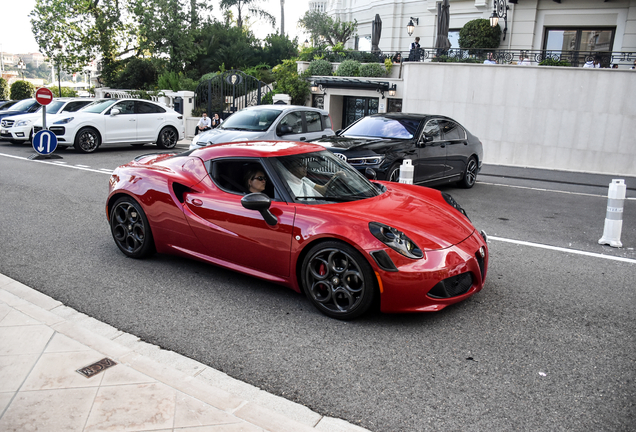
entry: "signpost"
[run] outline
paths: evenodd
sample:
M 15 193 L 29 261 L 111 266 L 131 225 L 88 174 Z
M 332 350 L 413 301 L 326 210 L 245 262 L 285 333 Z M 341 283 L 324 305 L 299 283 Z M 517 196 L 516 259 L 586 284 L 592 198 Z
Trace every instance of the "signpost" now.
M 39 154 L 30 156 L 29 159 L 53 159 L 51 158 L 61 159 L 61 156 L 55 155 L 50 155 L 57 149 L 57 138 L 55 134 L 47 129 L 46 120 L 46 106 L 52 102 L 53 98 L 53 94 L 49 88 L 41 87 L 35 93 L 35 99 L 42 107 L 42 123 L 43 129 L 34 135 L 32 141 L 33 149 Z

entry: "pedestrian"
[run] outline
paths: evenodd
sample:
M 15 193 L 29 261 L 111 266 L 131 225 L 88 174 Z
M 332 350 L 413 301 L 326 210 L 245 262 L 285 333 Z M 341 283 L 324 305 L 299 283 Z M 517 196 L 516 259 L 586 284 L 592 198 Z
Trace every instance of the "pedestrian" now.
M 496 60 L 495 60 L 492 52 L 488 52 L 490 53 L 487 53 L 487 57 L 486 60 L 484 60 L 483 64 L 497 64 Z
M 419 49 L 420 47 L 419 40 L 420 42 L 420 37 L 415 37 L 415 38 L 414 42 L 411 43 L 410 50 L 412 50 Z
M 595 56 L 594 58 L 587 61 L 586 62 L 583 67 L 586 68 L 601 68 L 600 59 L 600 57 L 599 56 Z
M 208 117 L 206 112 L 202 113 L 202 117 L 199 121 L 195 129 L 195 136 L 200 132 L 206 131 L 211 129 L 211 119 L 209 118 Z
M 214 128 L 218 127 L 224 121 L 219 117 L 219 113 L 215 113 L 212 119 L 211 127 Z

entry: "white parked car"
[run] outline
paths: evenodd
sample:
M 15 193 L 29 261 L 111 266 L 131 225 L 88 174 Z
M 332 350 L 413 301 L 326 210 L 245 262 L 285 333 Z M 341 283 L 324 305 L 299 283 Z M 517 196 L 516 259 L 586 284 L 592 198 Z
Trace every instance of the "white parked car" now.
M 31 140 L 33 135 L 33 124 L 37 122 L 41 123 L 42 115 L 41 106 L 35 113 L 4 117 L 0 123 L 0 139 L 7 140 L 14 144 L 21 144 Z M 50 104 L 46 106 L 47 120 L 47 125 L 50 125 L 54 118 L 53 115 L 77 111 L 92 102 L 92 99 L 80 98 L 55 98 Z
M 58 115 L 52 123 L 47 122 L 48 129 L 56 135 L 58 140 L 58 147 L 74 146 L 79 152 L 90 153 L 104 145 L 119 145 L 123 144 L 142 145 L 148 143 L 156 143 L 158 147 L 166 149 L 174 148 L 179 140 L 183 139 L 185 135 L 183 116 L 177 112 L 160 104 L 146 100 L 134 99 L 99 99 L 74 113 L 63 115 Z M 34 133 L 42 129 L 41 121 L 34 126 Z
M 334 135 L 331 120 L 327 111 L 311 107 L 288 105 L 259 105 L 245 108 L 228 117 L 221 125 L 214 129 L 200 133 L 194 137 L 190 146 L 190 150 L 200 148 L 212 144 L 241 141 L 258 140 L 310 141 Z

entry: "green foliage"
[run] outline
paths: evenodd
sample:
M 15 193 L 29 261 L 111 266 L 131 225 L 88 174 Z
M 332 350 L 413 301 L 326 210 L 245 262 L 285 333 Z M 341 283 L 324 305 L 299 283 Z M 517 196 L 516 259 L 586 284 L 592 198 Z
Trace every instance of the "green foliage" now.
M 377 63 L 368 63 L 366 64 L 361 64 L 359 68 L 359 76 L 364 77 L 383 77 L 387 75 L 387 71 L 385 69 L 381 64 Z M 389 61 L 390 63 L 390 58 Z
M 347 76 L 351 77 L 360 76 L 360 69 L 361 63 L 355 60 L 344 60 L 339 66 L 335 72 L 335 76 Z
M 154 95 L 155 96 L 164 96 L 164 93 L 160 91 L 154 91 L 139 90 L 135 90 L 128 92 L 131 98 L 137 98 L 147 100 L 152 100 Z
M 338 18 L 336 20 L 322 12 L 314 11 L 308 11 L 298 22 L 298 26 L 305 28 L 316 45 L 319 40 L 323 39 L 330 46 L 335 46 L 339 43 L 344 44 L 357 33 L 357 19 L 352 22 L 342 21 Z
M 29 98 L 33 97 L 35 90 L 34 85 L 29 82 L 25 81 L 16 81 L 11 85 L 10 90 L 10 99 L 15 100 L 20 100 Z
M 157 87 L 162 90 L 166 90 L 179 91 L 179 80 L 180 82 L 179 75 L 175 72 L 171 71 L 167 71 L 160 75 L 157 81 Z
M 274 82 L 275 78 L 273 73 L 269 65 L 265 64 L 260 64 L 255 66 L 243 69 L 243 72 L 256 78 L 268 84 Z
M 570 62 L 566 60 L 557 60 L 550 58 L 546 58 L 539 63 L 540 66 L 554 66 L 567 67 L 572 66 Z
M 491 49 L 498 48 L 500 44 L 501 34 L 501 30 L 500 26 L 491 27 L 488 19 L 476 19 L 466 23 L 459 33 L 459 46 L 463 49 L 469 49 L 469 53 L 473 55 L 472 49 L 476 49 L 480 48 L 485 49 Z
M 393 67 L 393 60 L 392 62 L 391 58 L 385 58 L 384 60 L 384 64 L 387 76 L 390 75 L 391 72 Z
M 451 56 L 441 55 L 443 56 L 438 56 L 431 59 L 432 62 L 446 62 L 469 63 L 481 63 L 484 61 L 481 59 L 472 57 L 462 58 L 455 57 Z
M 57 86 L 52 86 L 54 87 L 50 87 L 50 89 L 55 97 L 78 97 L 78 92 L 75 90 L 71 88 L 67 87 L 63 87 L 61 88 L 62 92 L 61 96 L 59 94 L 59 87 Z
M 210 73 L 203 74 L 199 80 L 199 83 L 201 83 L 209 80 L 213 78 L 219 74 L 219 72 L 210 72 Z
M 8 100 L 9 96 L 9 88 L 8 83 L 4 78 L 0 77 L 0 100 Z
M 291 40 L 286 36 L 282 36 L 277 34 L 269 34 L 263 41 L 263 49 L 262 62 L 266 64 L 273 65 L 279 64 L 284 60 L 294 58 L 298 56 L 298 38 Z
M 272 69 L 276 78 L 275 94 L 288 94 L 292 99 L 292 104 L 300 105 L 304 105 L 306 100 L 310 94 L 310 90 L 308 81 L 297 74 L 297 68 L 296 59 L 291 59 L 290 60 L 286 60 Z
M 236 21 L 238 29 L 243 28 L 243 22 L 244 8 L 246 8 L 249 14 L 265 20 L 271 24 L 273 28 L 276 22 L 275 17 L 266 11 L 258 7 L 256 3 L 263 1 L 261 0 L 221 0 L 220 5 L 221 9 L 228 10 L 233 7 L 235 7 L 238 13 Z
M 130 57 L 130 58 L 112 63 L 110 66 L 113 67 L 113 72 L 108 74 L 109 78 L 104 77 L 103 79 L 106 85 L 111 88 L 149 90 L 153 89 L 156 82 L 158 73 L 153 61 L 136 57 Z
M 308 70 L 310 75 L 315 76 L 329 76 L 333 75 L 333 70 L 331 62 L 325 60 L 319 59 L 321 60 L 314 60 L 310 62 Z

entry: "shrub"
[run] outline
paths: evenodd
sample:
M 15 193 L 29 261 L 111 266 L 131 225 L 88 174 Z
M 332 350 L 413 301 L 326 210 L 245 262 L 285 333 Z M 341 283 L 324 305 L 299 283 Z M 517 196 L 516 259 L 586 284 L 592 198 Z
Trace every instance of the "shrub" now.
M 71 88 L 67 87 L 61 87 L 62 93 L 61 97 L 77 97 L 79 93 L 75 90 Z M 56 97 L 60 97 L 59 92 L 59 86 L 55 86 L 50 88 L 55 98 Z
M 310 64 L 308 70 L 310 75 L 317 76 L 329 76 L 333 75 L 333 71 L 331 62 L 324 60 L 313 60 Z
M 459 33 L 459 46 L 463 49 L 469 49 L 469 54 L 474 54 L 471 49 L 477 48 L 488 49 L 498 48 L 500 44 L 501 32 L 500 26 L 491 27 L 488 19 L 477 19 L 467 22 Z
M 550 58 L 546 58 L 539 63 L 539 65 L 544 66 L 558 66 L 567 67 L 571 66 L 570 62 L 569 62 L 565 60 L 557 60 Z
M 391 58 L 385 58 L 384 60 L 384 64 L 387 76 L 390 75 L 391 72 L 393 67 L 393 62 Z
M 0 77 L 0 100 L 7 100 L 9 97 L 9 88 L 8 83 L 4 78 Z
M 25 81 L 15 81 L 11 86 L 10 94 L 10 98 L 14 100 L 18 100 L 27 99 L 33 97 L 35 90 L 34 85 L 29 82 Z
M 447 56 L 443 55 L 441 56 L 437 56 L 430 60 L 433 62 L 446 62 L 469 63 L 482 63 L 483 61 L 482 59 L 470 57 L 463 58 L 452 56 Z
M 383 66 L 378 63 L 369 63 L 360 65 L 359 72 L 359 76 L 364 77 L 381 77 L 386 76 L 387 72 Z
M 336 76 L 360 76 L 360 62 L 353 60 L 344 60 L 339 66 L 335 73 Z

